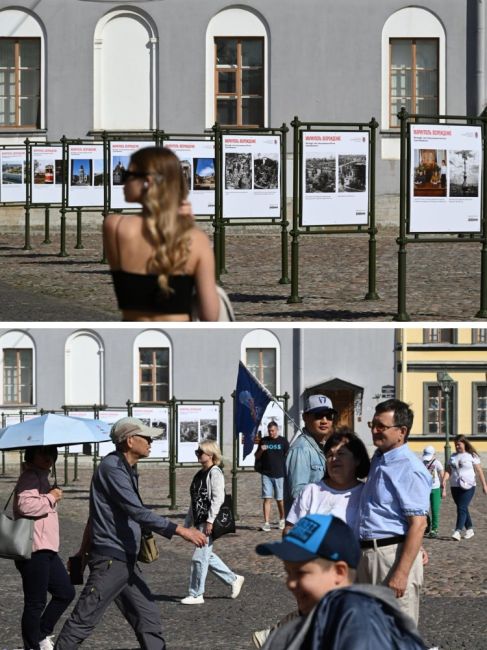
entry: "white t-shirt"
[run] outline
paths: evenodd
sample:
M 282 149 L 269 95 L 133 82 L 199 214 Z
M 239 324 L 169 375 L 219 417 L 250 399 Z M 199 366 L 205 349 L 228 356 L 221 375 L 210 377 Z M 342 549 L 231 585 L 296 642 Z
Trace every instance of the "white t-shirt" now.
M 440 481 L 439 472 L 443 472 L 443 465 L 438 459 L 434 458 L 428 461 L 422 460 L 426 468 L 430 473 L 432 477 L 432 489 L 439 488 L 441 484 L 440 485 Z
M 478 456 L 465 452 L 462 453 L 456 453 L 451 456 L 449 463 L 449 469 L 451 473 L 450 481 L 451 487 L 462 487 L 463 489 L 467 489 L 476 485 L 476 482 L 474 466 L 480 464 L 480 460 Z
M 294 524 L 301 518 L 308 514 L 332 514 L 346 523 L 354 530 L 358 519 L 360 498 L 363 487 L 362 483 L 352 488 L 345 490 L 336 490 L 330 487 L 329 488 L 323 480 L 317 483 L 313 483 L 306 486 L 295 500 L 286 518 L 290 523 Z

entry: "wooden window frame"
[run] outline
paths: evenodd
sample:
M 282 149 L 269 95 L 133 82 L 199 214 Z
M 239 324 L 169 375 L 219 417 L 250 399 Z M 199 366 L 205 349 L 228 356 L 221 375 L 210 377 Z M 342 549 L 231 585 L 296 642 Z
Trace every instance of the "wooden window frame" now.
M 264 380 L 264 368 L 266 367 L 263 361 L 263 352 L 273 351 L 275 356 L 274 357 L 274 386 L 277 390 L 277 349 L 274 347 L 247 347 L 245 353 L 246 351 L 246 361 L 248 366 L 248 361 L 249 351 L 258 351 L 258 371 L 257 375 L 255 375 L 259 382 L 263 384 L 271 392 L 273 392 L 266 384 Z
M 425 328 L 423 332 L 423 343 L 433 345 L 450 345 L 456 343 L 456 331 L 452 328 Z M 450 336 L 451 340 L 448 341 L 442 340 L 442 331 L 445 330 L 450 332 Z M 433 336 L 433 332 L 437 333 Z
M 425 382 L 423 385 L 423 435 L 436 436 L 440 438 L 445 438 L 445 428 L 446 424 L 445 419 L 441 417 L 444 412 L 445 396 L 439 384 L 435 382 Z M 429 405 L 430 389 L 436 389 L 438 392 L 439 408 L 436 412 L 438 413 L 438 433 L 430 432 L 429 426 L 430 420 L 429 416 L 430 410 Z M 450 396 L 450 413 L 451 417 L 450 426 L 450 435 L 457 435 L 457 403 L 458 387 L 455 381 Z
M 0 123 L 0 128 L 9 130 L 24 129 L 39 129 L 41 116 L 42 82 L 41 72 L 42 62 L 42 43 L 40 37 L 0 37 L 1 41 L 9 40 L 14 42 L 14 60 L 15 82 L 15 124 Z M 20 124 L 21 114 L 21 97 L 23 96 L 21 90 L 21 77 L 20 73 L 21 69 L 32 70 L 37 70 L 39 81 L 38 108 L 38 123 L 30 123 Z M 35 68 L 21 68 L 19 60 L 20 56 L 20 43 L 27 41 L 37 42 L 39 46 L 39 53 L 38 66 Z M 0 72 L 8 69 L 0 66 Z M 3 96 L 7 99 L 7 94 Z
M 3 405 L 27 405 L 31 406 L 33 403 L 33 352 L 31 348 L 3 348 Z M 14 400 L 8 400 L 7 397 L 6 369 L 13 366 L 6 366 L 5 359 L 5 352 L 15 353 L 15 367 L 17 371 L 17 380 L 13 390 L 14 394 Z M 21 361 L 21 354 L 21 353 L 30 352 L 30 399 L 27 401 L 21 401 L 22 390 L 21 375 L 21 370 L 22 366 Z
M 417 74 L 416 61 L 416 46 L 418 42 L 432 41 L 436 43 L 437 74 L 436 101 L 436 113 L 439 113 L 440 92 L 440 39 L 437 37 L 423 37 L 419 38 L 401 37 L 393 37 L 389 39 L 389 111 L 388 124 L 390 129 L 400 129 L 400 124 L 393 124 L 396 114 L 392 108 L 393 104 L 392 87 L 392 51 L 393 43 L 401 41 L 407 41 L 411 43 L 412 53 L 412 64 L 411 69 L 413 77 L 412 87 L 411 104 L 415 113 L 417 100 L 416 85 Z
M 472 435 L 487 435 L 484 433 L 479 431 L 479 410 L 485 411 L 486 409 L 479 409 L 479 389 L 487 389 L 487 383 L 483 382 L 473 382 L 472 387 L 473 393 L 472 416 Z
M 221 123 L 220 125 L 227 128 L 239 128 L 243 129 L 252 128 L 260 128 L 264 126 L 265 120 L 265 39 L 261 36 L 249 37 L 225 36 L 214 36 L 214 110 L 215 120 L 217 120 L 218 112 L 218 99 L 236 99 L 236 124 L 225 124 Z M 237 40 L 237 64 L 234 66 L 219 66 L 217 59 L 217 44 L 219 40 Z M 242 66 L 242 41 L 259 41 L 262 46 L 262 66 Z M 242 120 L 243 110 L 243 99 L 261 98 L 262 102 L 261 119 L 261 124 L 243 124 Z M 243 94 L 242 89 L 242 70 L 254 70 L 262 69 L 262 83 L 261 94 Z M 236 92 L 232 93 L 228 92 L 219 92 L 219 71 L 226 71 L 230 72 L 235 71 L 236 80 Z
M 144 400 L 140 399 L 141 402 L 155 404 L 159 404 L 167 402 L 169 398 L 169 379 L 170 363 L 169 348 L 165 347 L 159 347 L 155 348 L 142 346 L 138 348 L 139 354 L 139 399 L 141 396 L 142 388 L 151 387 L 152 396 L 152 400 Z M 157 382 L 157 378 L 156 376 L 158 367 L 165 367 L 163 366 L 158 366 L 156 362 L 156 353 L 162 350 L 166 350 L 168 355 L 167 366 L 167 382 Z M 167 384 L 167 400 L 157 400 L 157 386 Z M 141 359 L 141 351 L 150 351 L 152 355 L 152 364 L 142 364 Z M 149 366 L 151 369 L 151 381 L 149 382 L 142 380 L 142 374 L 143 370 L 147 370 Z

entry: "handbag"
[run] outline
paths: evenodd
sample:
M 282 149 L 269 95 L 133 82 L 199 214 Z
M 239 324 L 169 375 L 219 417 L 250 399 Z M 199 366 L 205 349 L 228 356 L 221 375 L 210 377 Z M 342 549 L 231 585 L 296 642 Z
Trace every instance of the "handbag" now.
M 219 315 L 215 322 L 232 322 L 236 321 L 235 316 L 231 302 L 227 294 L 223 288 L 217 285 L 216 288 L 219 300 Z M 197 292 L 194 290 L 191 300 L 191 321 L 198 322 L 200 321 L 198 313 L 198 299 Z
M 235 521 L 233 513 L 233 503 L 231 494 L 226 494 L 224 500 L 224 501 L 214 521 L 211 535 L 214 541 L 215 540 L 224 535 L 230 533 L 235 533 L 236 531 Z
M 262 474 L 263 470 L 263 466 L 262 457 L 258 458 L 256 458 L 254 462 L 254 470 L 259 473 Z
M 34 521 L 32 519 L 24 518 L 14 519 L 6 514 L 6 509 L 14 492 L 13 490 L 1 514 L 0 512 L 0 557 L 15 560 L 30 559 L 32 552 Z
M 148 564 L 153 562 L 159 558 L 159 551 L 156 544 L 156 541 L 151 531 L 143 530 L 142 532 L 140 548 L 138 556 L 138 561 Z

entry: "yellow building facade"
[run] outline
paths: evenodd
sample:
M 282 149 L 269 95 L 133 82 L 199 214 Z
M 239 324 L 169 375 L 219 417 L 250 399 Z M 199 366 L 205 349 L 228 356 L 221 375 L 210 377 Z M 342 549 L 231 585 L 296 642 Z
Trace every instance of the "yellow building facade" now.
M 420 451 L 427 445 L 434 444 L 439 454 L 444 449 L 446 434 L 446 404 L 450 415 L 450 436 L 461 434 L 469 436 L 478 451 L 487 451 L 487 328 L 407 328 L 396 331 L 395 351 L 396 393 L 398 398 L 411 404 L 415 414 L 414 424 L 410 437 L 410 446 L 415 451 Z M 449 398 L 444 394 L 439 383 L 438 373 L 447 372 L 454 383 Z

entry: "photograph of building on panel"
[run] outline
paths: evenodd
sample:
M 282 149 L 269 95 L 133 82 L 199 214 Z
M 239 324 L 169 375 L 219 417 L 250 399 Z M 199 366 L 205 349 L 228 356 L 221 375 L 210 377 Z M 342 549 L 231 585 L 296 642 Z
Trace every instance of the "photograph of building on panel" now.
M 2 168 L 2 184 L 6 185 L 11 184 L 22 184 L 23 180 L 23 173 L 22 169 L 23 165 L 22 161 L 17 162 L 11 161 L 13 162 L 3 163 Z M 25 173 L 25 164 L 24 166 L 24 175 Z
M 252 155 L 249 153 L 226 153 L 225 162 L 225 189 L 244 190 L 252 189 Z
M 446 197 L 447 193 L 446 180 L 446 174 L 441 170 L 446 168 L 447 155 L 445 150 L 425 149 L 414 149 L 414 196 Z
M 480 160 L 478 151 L 470 150 L 463 150 L 459 151 L 448 151 L 449 163 L 449 197 L 479 197 L 479 180 Z
M 180 162 L 184 178 L 185 178 L 188 190 L 191 190 L 192 185 L 191 182 L 192 171 L 191 170 L 191 162 L 188 160 L 181 160 L 181 162 Z
M 180 443 L 187 442 L 198 442 L 198 421 L 185 421 L 180 423 Z
M 366 155 L 338 155 L 338 177 L 339 181 L 338 192 L 365 192 L 366 188 Z
M 54 169 L 55 163 L 54 159 L 50 160 L 41 160 L 34 158 L 33 162 L 34 176 L 34 184 L 40 185 L 49 184 L 54 184 Z
M 103 159 L 93 159 L 93 171 L 94 181 L 93 186 L 103 186 L 104 170 Z
M 279 169 L 278 154 L 257 154 L 254 158 L 254 189 L 277 189 L 279 185 L 278 183 L 279 177 Z
M 207 439 L 208 440 L 217 440 L 217 420 L 213 419 L 200 419 L 200 441 Z
M 334 193 L 336 190 L 336 156 L 332 156 L 316 158 L 306 158 L 306 193 Z
M 167 426 L 166 422 L 162 421 L 154 421 L 153 419 L 151 426 L 162 431 L 162 435 L 161 436 L 158 440 L 165 441 L 167 440 Z
M 91 186 L 92 182 L 92 159 L 76 159 L 71 161 L 71 186 Z
M 112 171 L 113 185 L 118 186 L 123 185 L 123 179 L 122 181 L 124 171 L 128 169 L 130 158 L 129 156 L 114 156 L 112 164 Z
M 193 190 L 215 190 L 215 167 L 214 158 L 194 158 L 193 164 L 194 178 Z

